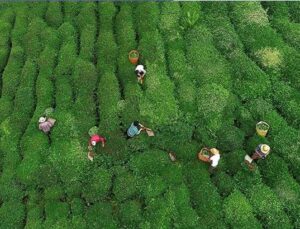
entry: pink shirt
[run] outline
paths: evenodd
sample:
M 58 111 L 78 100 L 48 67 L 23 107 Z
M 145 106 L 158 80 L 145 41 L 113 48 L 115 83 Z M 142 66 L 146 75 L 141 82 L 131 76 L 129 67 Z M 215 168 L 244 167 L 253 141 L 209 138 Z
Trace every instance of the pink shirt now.
M 98 135 L 94 135 L 90 138 L 90 142 L 88 143 L 92 144 L 92 141 L 95 141 L 97 144 L 98 142 L 105 143 L 106 141 L 107 140 L 103 137 Z

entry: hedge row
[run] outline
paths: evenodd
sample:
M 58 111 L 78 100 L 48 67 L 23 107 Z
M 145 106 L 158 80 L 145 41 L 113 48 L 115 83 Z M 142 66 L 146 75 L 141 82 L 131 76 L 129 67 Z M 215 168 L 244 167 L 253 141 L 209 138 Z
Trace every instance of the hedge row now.
M 205 3 L 203 8 L 205 13 L 205 21 L 208 25 L 213 36 L 214 43 L 217 49 L 230 61 L 231 71 L 235 78 L 234 87 L 235 92 L 239 97 L 241 101 L 249 101 L 253 99 L 262 97 L 269 98 L 272 92 L 270 79 L 267 74 L 260 69 L 243 51 L 243 46 L 230 21 L 229 17 L 227 15 L 228 11 L 226 3 Z
M 117 10 L 113 3 L 102 3 L 98 4 L 99 18 L 99 35 L 97 41 L 97 63 L 98 71 L 100 74 L 100 78 L 97 92 L 99 104 L 99 116 L 100 120 L 99 124 L 99 128 L 102 134 L 107 137 L 108 143 L 105 148 L 104 151 L 111 153 L 115 160 L 116 159 L 125 154 L 123 149 L 125 143 L 122 131 L 120 131 L 120 115 L 123 108 L 123 104 L 121 101 L 121 90 L 116 73 L 117 73 L 118 48 L 115 39 L 113 20 Z
M 282 35 L 284 39 L 290 46 L 296 48 L 299 52 L 300 48 L 300 27 L 299 23 L 291 22 L 289 18 L 289 11 L 288 6 L 285 2 L 275 3 L 277 4 L 272 4 L 265 2 L 267 3 L 263 3 L 264 8 L 266 8 L 267 12 L 268 12 L 270 21 L 271 21 L 271 25 Z
M 43 205 L 41 192 L 35 189 L 27 189 L 27 194 L 26 199 L 27 197 L 26 206 L 26 211 L 27 213 L 25 229 L 31 228 L 35 228 L 42 227 L 43 209 Z
M 64 16 L 64 22 L 68 22 L 74 25 L 76 24 L 76 20 L 81 8 L 82 4 L 78 2 L 63 2 Z
M 220 196 L 215 186 L 211 183 L 208 171 L 207 165 L 196 161 L 192 163 L 186 164 L 185 169 L 185 175 L 189 189 L 191 200 L 193 207 L 196 211 L 199 217 L 199 221 L 204 228 L 225 228 L 225 225 L 223 221 L 222 201 Z
M 183 175 L 181 166 L 171 163 L 166 152 L 158 150 L 152 150 L 137 155 L 130 160 L 129 167 L 133 172 L 133 174 L 130 172 L 123 169 L 123 172 L 117 174 L 114 192 L 119 201 L 121 201 L 125 199 L 134 198 L 139 194 L 139 202 L 144 202 L 146 206 L 144 214 L 145 218 L 141 227 L 153 227 L 157 228 L 166 227 L 171 227 L 175 225 L 180 228 L 185 227 L 194 227 L 199 226 L 198 217 L 195 211 L 191 206 L 187 187 L 183 183 Z M 136 214 L 140 209 L 136 209 L 132 214 Z M 121 188 L 127 191 L 122 193 Z M 122 216 L 120 220 L 122 222 Z M 141 216 L 139 222 L 141 222 Z
M 128 59 L 128 55 L 129 51 L 137 48 L 136 35 L 133 25 L 133 17 L 134 13 L 130 4 L 126 3 L 127 4 L 121 4 L 119 13 L 116 15 L 115 24 L 116 37 L 116 41 L 118 45 L 118 70 L 117 75 L 123 89 L 123 93 L 124 101 L 123 107 L 121 115 L 121 119 L 123 126 L 124 131 L 129 126 L 132 121 L 137 120 L 144 121 L 140 119 L 139 103 L 142 96 L 142 92 L 139 85 L 137 84 L 137 80 L 134 71 L 134 65 L 131 64 Z M 126 18 L 126 20 L 123 19 Z
M 27 31 L 28 26 L 29 22 L 29 11 L 30 13 L 28 6 L 24 4 L 19 4 L 18 6 L 16 5 L 14 9 L 16 15 L 15 19 L 14 26 L 12 33 L 11 32 L 12 47 L 16 46 L 20 46 L 23 47 L 24 37 Z
M 0 107 L 0 124 L 5 119 L 8 117 L 11 112 L 13 107 L 12 103 L 17 89 L 20 81 L 19 77 L 21 73 L 23 64 L 24 64 L 24 53 L 23 49 L 19 46 L 13 46 L 6 66 L 2 75 L 2 95 L 0 101 L 1 106 Z
M 50 164 L 53 168 L 53 171 L 59 175 L 59 179 L 63 182 L 65 191 L 69 197 L 74 196 L 79 196 L 81 192 L 81 181 L 83 180 L 84 170 L 87 162 L 86 153 L 79 140 L 79 136 L 77 130 L 76 119 L 73 113 L 69 111 L 73 111 L 75 96 L 77 91 L 72 88 L 72 83 L 75 78 L 74 73 L 74 66 L 76 63 L 77 54 L 76 49 L 77 45 L 75 41 L 75 37 L 71 37 L 74 32 L 73 26 L 65 22 L 59 29 L 59 33 L 68 35 L 63 37 L 61 48 L 59 52 L 58 61 L 54 74 L 55 74 L 55 101 L 56 109 L 53 115 L 57 121 L 51 133 L 51 143 L 50 154 L 48 158 Z
M 0 14 L 0 31 L 1 35 L 0 44 L 0 72 L 3 72 L 3 70 L 7 63 L 9 56 L 11 48 L 10 47 L 10 38 L 11 32 L 13 25 L 14 18 L 15 16 L 12 10 L 5 10 L 5 14 L 4 12 L 1 16 Z M 2 85 L 0 83 L 0 89 L 1 87 L 2 89 Z M 1 94 L 1 89 L 0 90 L 0 96 Z
M 34 19 L 34 18 L 38 18 L 42 19 L 45 18 L 47 12 L 48 6 L 48 2 L 30 2 L 32 3 L 27 3 L 29 8 L 29 11 L 32 13 L 29 15 L 29 19 L 30 21 Z
M 272 75 L 279 76 L 289 82 L 293 83 L 293 87 L 299 88 L 299 78 L 295 76 L 299 75 L 300 67 L 299 63 L 300 59 L 299 52 L 285 44 L 282 39 L 270 25 L 266 11 L 264 11 L 260 4 L 251 2 L 253 3 L 250 3 L 231 4 L 231 18 L 236 27 L 241 39 L 244 43 L 252 58 L 265 70 Z M 252 17 L 253 14 L 257 15 L 256 17 Z
M 51 49 L 53 48 L 46 47 L 41 54 L 38 63 L 39 73 L 35 83 L 35 87 L 36 105 L 35 111 L 27 128 L 21 140 L 21 147 L 20 149 L 23 153 L 23 159 L 17 170 L 17 176 L 20 181 L 28 187 L 34 187 L 39 184 L 42 188 L 45 182 L 44 178 L 41 174 L 41 164 L 45 163 L 45 160 L 49 146 L 49 141 L 48 137 L 37 128 L 38 123 L 37 122 L 40 116 L 42 115 L 46 108 L 53 106 L 53 98 L 54 90 L 52 80 L 53 71 L 57 55 L 55 50 Z M 46 170 L 44 174 L 47 174 Z
M 291 171 L 295 178 L 299 181 L 298 172 L 299 166 L 296 161 L 291 158 L 297 157 L 298 147 L 296 143 L 299 139 L 299 135 L 297 131 L 288 126 L 284 119 L 277 114 L 276 111 L 272 110 L 272 106 L 266 102 L 261 100 L 255 100 L 248 106 L 255 119 L 262 119 L 267 121 L 272 127 L 272 129 L 269 135 L 270 143 L 274 151 L 273 159 L 269 158 L 267 162 L 264 163 L 264 166 L 261 166 L 266 183 L 271 186 L 278 196 L 288 212 L 293 214 L 289 214 L 295 225 L 299 225 L 298 219 L 300 214 L 298 206 L 298 198 L 290 198 L 290 196 L 284 195 L 281 188 L 284 186 L 285 193 L 299 193 L 299 183 L 290 175 Z M 281 158 L 277 157 L 276 154 L 284 158 L 288 164 L 285 164 Z M 259 111 L 263 108 L 268 108 L 269 112 Z M 257 142 L 252 144 L 252 149 L 257 143 Z M 282 177 L 284 177 L 284 182 L 282 181 Z M 287 170 L 289 166 L 291 170 Z M 265 175 L 267 171 L 268 175 Z
M 232 149 L 232 150 L 240 147 L 244 137 L 237 129 L 233 127 L 234 121 L 234 112 L 238 104 L 235 96 L 229 91 L 232 85 L 229 66 L 225 59 L 221 56 L 213 45 L 212 35 L 210 33 L 204 26 L 199 25 L 190 30 L 187 35 L 187 57 L 190 63 L 195 69 L 197 78 L 196 79 L 199 89 L 196 100 L 197 104 L 199 121 L 197 123 L 196 135 L 197 139 L 207 145 L 218 145 L 221 149 L 226 151 Z M 229 130 L 233 134 L 227 135 L 227 139 L 222 135 L 220 131 L 225 129 Z M 201 65 L 201 69 L 197 67 Z M 211 67 L 206 66 L 211 64 Z M 203 67 L 202 65 L 198 63 L 203 63 Z
M 174 145 L 177 145 L 183 142 L 188 141 L 192 138 L 193 130 L 192 126 L 195 121 L 196 115 L 195 103 L 196 97 L 196 88 L 193 81 L 192 72 L 188 67 L 185 52 L 184 42 L 182 34 L 182 30 L 178 27 L 181 17 L 181 8 L 179 3 L 170 4 L 168 3 L 163 3 L 161 8 L 160 27 L 161 34 L 162 34 L 166 43 L 166 59 L 168 70 L 170 77 L 174 82 L 176 86 L 175 89 L 176 94 L 175 95 L 178 101 L 180 110 L 182 111 L 180 121 L 169 127 L 169 130 L 163 130 L 170 135 L 162 138 L 167 139 Z M 176 136 L 176 138 L 172 138 L 171 135 Z M 175 12 L 171 14 L 168 12 Z M 187 128 L 183 127 L 187 126 Z
M 97 82 L 97 74 L 95 66 L 92 63 L 79 59 L 75 63 L 73 71 L 74 71 L 73 76 L 72 85 L 74 93 L 75 102 L 73 106 L 73 113 L 76 119 L 76 128 L 80 134 L 82 144 L 85 148 L 87 146 L 87 142 L 89 137 L 88 134 L 89 129 L 96 124 L 96 105 L 94 101 L 95 82 Z
M 275 228 L 279 225 L 285 228 L 290 228 L 291 225 L 287 216 L 284 211 L 280 201 L 273 191 L 263 184 L 254 179 L 255 186 L 245 189 L 244 183 L 248 182 L 251 183 L 244 172 L 241 172 L 237 175 L 238 179 L 237 184 L 241 191 L 245 193 L 253 207 L 254 212 L 257 216 L 257 218 L 270 228 Z M 245 68 L 243 76 L 247 74 L 247 70 L 254 69 L 253 74 L 260 76 L 262 80 L 264 75 L 267 77 L 246 55 L 242 54 L 240 45 L 224 45 L 224 39 L 236 44 L 240 43 L 227 15 L 227 8 L 225 4 L 218 4 L 218 11 L 215 10 L 214 3 L 210 3 L 205 5 L 205 15 L 215 37 L 214 39 L 219 49 L 229 60 L 232 66 L 235 66 L 238 60 L 237 56 L 243 57 L 244 66 L 252 66 L 252 68 Z M 240 170 L 243 169 L 240 163 L 246 153 L 241 150 L 233 152 L 225 157 L 226 166 L 225 170 L 229 171 L 231 176 Z M 233 187 L 236 186 L 230 176 L 224 173 L 217 175 L 216 184 L 220 191 L 224 192 L 227 195 L 232 192 Z M 242 109 L 238 118 L 241 123 L 247 122 L 246 126 L 250 125 L 245 130 L 250 130 L 252 124 L 252 130 L 255 122 L 247 108 L 241 107 Z M 249 140 L 247 151 L 252 151 L 255 146 L 263 141 L 265 143 L 270 144 L 260 137 L 254 137 Z M 236 73 L 242 84 L 248 79 L 236 72 Z M 231 51 L 221 48 L 226 47 L 232 47 Z M 268 95 L 261 94 L 261 97 L 268 97 Z M 254 132 L 247 131 L 250 136 Z M 224 29 L 229 32 L 227 34 L 222 30 Z M 241 97 L 241 94 L 237 91 L 239 96 Z
M 24 194 L 23 193 L 22 187 L 16 180 L 16 170 L 21 160 L 22 155 L 21 155 L 19 143 L 30 119 L 34 108 L 34 84 L 37 73 L 37 67 L 35 63 L 29 60 L 27 60 L 22 71 L 19 88 L 18 88 L 14 102 L 14 107 L 13 111 L 7 119 L 1 123 L 0 128 L 2 133 L 1 136 L 1 142 L 0 146 L 3 153 L 3 164 L 1 180 L 1 199 L 5 202 L 13 201 L 14 202 L 19 202 L 17 211 L 23 209 L 20 205 Z M 7 223 L 18 227 L 26 215 L 16 215 L 10 218 L 15 221 L 7 222 Z M 2 222 L 5 219 L 1 219 Z
M 158 6 L 154 3 L 144 3 L 138 5 L 136 9 L 136 16 L 139 39 L 139 50 L 141 50 L 143 56 L 142 61 L 147 67 L 147 74 L 145 84 L 145 92 L 140 101 L 140 113 L 143 120 L 155 129 L 161 126 L 170 124 L 178 118 L 178 106 L 174 96 L 174 84 L 167 76 L 167 72 L 165 58 L 165 52 L 163 40 L 156 27 L 159 17 L 159 11 Z
M 299 2 L 288 2 L 287 5 L 288 3 L 288 7 L 290 15 L 290 19 L 295 22 L 300 23 L 300 18 L 299 14 L 300 6 Z
M 53 2 L 49 2 L 48 5 L 47 11 L 46 12 L 45 19 L 49 26 L 56 28 L 56 29 L 60 27 L 60 26 L 63 22 L 62 4 L 62 3 Z
M 239 191 L 235 190 L 233 193 L 224 200 L 224 210 L 225 220 L 228 225 L 233 228 L 262 228 L 262 227 L 255 217 L 253 208 L 252 207 L 246 197 Z
M 284 114 L 288 115 L 290 123 L 295 124 L 292 126 L 297 126 L 298 119 L 292 120 L 295 117 L 297 117 L 298 109 L 297 101 L 299 96 L 298 93 L 291 88 L 287 85 L 279 82 L 274 79 L 274 89 L 276 90 L 276 94 L 273 98 L 279 106 L 280 110 L 289 109 L 292 114 L 288 114 L 284 110 Z M 297 145 L 295 143 L 295 139 L 298 139 L 297 135 L 296 130 L 288 126 L 285 120 L 283 120 L 279 122 L 281 123 L 282 127 L 276 131 L 273 130 L 274 137 L 276 138 L 275 145 L 275 147 L 279 147 L 278 152 L 284 157 L 286 161 L 290 161 L 291 155 L 286 155 L 287 150 L 290 150 L 284 145 L 288 143 L 295 146 L 295 152 L 291 154 L 295 157 L 297 153 L 295 153 L 299 150 Z M 235 18 L 239 18 L 240 21 L 249 14 L 249 12 L 256 12 L 258 6 L 252 3 L 248 6 L 253 6 L 246 9 L 251 10 L 243 14 L 243 10 L 242 5 L 234 5 L 234 12 L 236 16 Z M 299 166 L 297 161 L 291 161 L 291 167 L 295 173 L 297 173 Z M 260 26 L 260 30 L 267 34 L 267 31 L 273 31 L 270 27 L 266 26 Z M 287 137 L 283 137 L 283 133 L 287 133 L 294 136 L 291 138 Z M 272 33 L 275 39 L 270 39 L 270 43 L 276 41 L 276 34 Z M 282 119 L 280 116 L 275 118 L 280 120 Z M 255 50 L 255 45 L 252 49 L 250 45 L 251 50 Z M 239 31 L 244 37 L 243 31 Z M 278 125 L 278 122 L 274 123 L 273 125 Z M 241 22 L 240 24 L 236 23 L 241 27 Z M 293 101 L 288 99 L 293 98 Z M 259 7 L 260 11 L 263 10 Z M 267 110 L 264 107 L 263 110 Z M 266 117 L 265 113 L 263 116 Z
M 93 62 L 94 60 L 95 42 L 97 29 L 96 26 L 96 11 L 95 4 L 93 3 L 86 3 L 88 4 L 84 4 L 80 10 L 80 12 L 76 19 L 78 29 L 80 33 L 80 52 L 79 57 L 85 60 Z
M 99 13 L 100 11 L 99 20 L 99 25 L 101 26 L 99 30 L 99 35 L 97 39 L 96 49 L 97 55 L 97 68 L 101 75 L 107 72 L 116 72 L 116 68 L 117 52 L 118 51 L 114 36 L 113 29 L 113 18 L 116 12 L 115 6 L 111 3 L 100 3 L 99 6 Z

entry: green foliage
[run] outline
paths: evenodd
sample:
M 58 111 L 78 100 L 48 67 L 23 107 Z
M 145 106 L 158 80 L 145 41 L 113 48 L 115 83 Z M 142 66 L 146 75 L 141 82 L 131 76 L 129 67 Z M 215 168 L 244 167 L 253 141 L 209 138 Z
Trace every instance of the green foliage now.
M 78 28 L 81 32 L 86 29 L 86 26 L 89 25 L 95 28 L 96 24 L 96 4 L 93 2 L 89 2 L 91 3 L 86 3 L 81 5 L 79 14 L 77 15 L 76 22 Z M 91 30 L 94 31 L 95 29 Z M 72 12 L 74 11 L 73 9 Z M 75 11 L 76 13 L 76 10 Z
M 181 26 L 185 29 L 189 29 L 193 27 L 201 17 L 201 7 L 200 3 L 192 2 L 186 2 L 182 4 L 182 9 L 181 22 Z
M 224 172 L 219 172 L 221 173 L 218 173 L 213 177 L 213 181 L 216 186 L 218 189 L 218 191 L 221 195 L 226 197 L 230 195 L 233 191 L 235 185 L 233 180 L 230 175 L 229 175 Z
M 255 217 L 252 207 L 246 198 L 241 192 L 237 191 L 235 191 L 229 196 L 224 200 L 224 209 L 225 219 L 228 225 L 229 225 L 233 228 L 262 228 L 262 226 L 260 225 Z
M 45 190 L 45 194 L 44 198 L 47 200 L 58 200 L 63 199 L 64 195 L 64 191 L 62 187 L 57 185 L 58 186 L 53 186 L 48 188 Z
M 98 202 L 87 209 L 86 216 L 86 223 L 87 221 L 88 228 L 93 228 L 97 227 L 102 228 L 111 228 L 113 229 L 118 228 L 116 223 L 112 216 L 113 211 L 111 203 L 107 202 Z
M 168 157 L 165 152 L 158 150 L 152 150 L 150 151 L 142 153 L 144 154 L 139 154 L 132 158 L 130 162 L 130 167 L 133 171 L 135 174 L 144 175 L 155 173 L 159 173 L 162 172 L 167 164 L 170 163 Z
M 193 74 L 195 80 L 197 81 L 198 85 L 209 84 L 215 83 L 223 85 L 224 88 L 229 89 L 231 86 L 230 73 L 228 65 L 213 45 L 212 34 L 203 26 L 197 26 L 188 32 L 186 36 L 187 48 L 187 58 L 191 67 L 193 67 L 193 72 L 190 74 Z
M 113 186 L 113 192 L 115 196 L 118 201 L 123 201 L 129 199 L 133 197 L 137 194 L 137 179 L 130 171 L 124 170 L 120 170 L 123 172 L 118 172 L 118 174 L 116 174 L 116 177 Z
M 219 138 L 218 144 L 218 148 L 222 149 L 224 151 L 228 151 L 237 150 L 243 147 L 244 138 L 245 136 L 244 132 L 239 129 L 239 128 L 232 126 L 233 127 L 222 128 L 218 134 L 218 140 Z
M 160 195 L 165 191 L 167 187 L 165 183 L 163 178 L 159 176 L 148 176 L 144 178 L 139 180 L 140 184 L 139 185 L 139 190 L 142 195 L 147 199 L 145 200 L 150 200 L 154 197 L 156 197 Z
M 300 6 L 299 2 L 287 2 L 291 20 L 292 20 L 298 23 L 300 22 L 300 18 L 299 14 Z
M 19 77 L 18 77 L 21 73 L 22 68 L 24 61 L 24 51 L 21 47 L 17 46 L 14 46 L 11 51 L 11 53 L 6 67 L 2 75 L 2 97 L 6 96 L 11 99 L 14 95 L 18 87 L 19 83 Z M 3 117 L 2 114 L 1 117 Z
M 300 198 L 299 125 L 300 85 L 298 3 L 200 3 L 196 2 L 170 3 L 68 3 L 44 3 L 0 4 L 0 94 L 0 212 L 1 228 L 210 228 L 300 228 Z M 222 153 L 218 169 L 211 175 L 208 171 L 209 163 L 198 161 L 197 154 L 202 146 L 217 147 Z M 94 125 L 99 126 L 99 134 L 108 138 L 104 148 L 99 144 L 95 149 L 96 156 L 92 163 L 87 158 L 88 130 Z M 270 144 L 272 152 L 266 159 L 256 161 L 256 171 L 250 171 L 244 162 L 244 156 L 252 153 L 256 146 L 262 143 Z M 155 131 L 155 137 L 149 138 L 145 133 L 126 141 L 123 133 L 133 120 L 138 120 Z M 128 60 L 128 52 L 136 48 L 140 54 L 140 63 L 146 66 L 147 74 L 143 86 L 137 83 L 134 67 Z M 57 120 L 49 135 L 38 129 L 38 120 L 48 106 L 56 108 L 50 116 Z M 255 124 L 262 120 L 270 124 L 270 130 L 265 138 L 259 137 L 255 130 Z M 168 156 L 168 152 L 175 152 L 177 161 L 172 162 Z
M 139 224 L 143 219 L 141 207 L 141 203 L 140 202 L 136 200 L 132 200 L 121 204 L 119 211 L 119 216 L 121 224 L 122 225 L 129 228 L 133 228 L 138 226 Z
M 45 17 L 46 20 L 49 25 L 55 28 L 57 28 L 62 24 L 63 20 L 63 15 L 62 11 L 61 4 L 60 2 L 52 2 L 48 3 L 48 8 Z
M 44 44 L 41 39 L 41 31 L 43 31 L 47 24 L 40 19 L 33 19 L 29 25 L 28 30 L 24 38 L 24 45 L 25 51 L 27 58 L 37 58 L 40 56 L 39 55 L 43 49 L 43 46 Z
M 21 228 L 23 225 L 23 220 L 25 220 L 25 207 L 22 203 L 15 201 L 7 201 L 9 202 L 4 202 L 1 207 L 0 210 L 1 227 L 4 228 Z
M 103 109 L 100 109 L 99 113 L 100 117 L 100 121 L 99 128 L 107 133 L 119 129 L 119 113 L 121 109 L 119 87 L 117 79 L 113 73 L 111 72 L 106 72 L 101 78 L 99 82 L 98 92 L 99 106 Z
M 267 226 L 269 228 L 278 228 L 278 225 L 283 228 L 292 228 L 292 227 L 286 214 L 284 211 L 282 206 L 273 192 L 266 186 L 258 185 L 254 185 L 250 191 L 249 192 L 249 197 L 248 195 L 249 200 L 256 214 L 264 224 L 264 226 Z
M 106 198 L 109 194 L 111 186 L 111 184 L 112 174 L 107 170 L 100 167 L 96 169 L 98 170 L 94 170 L 93 173 L 88 173 L 88 179 L 85 184 L 83 188 L 83 196 L 86 200 L 88 202 L 95 202 L 102 199 Z
M 155 32 L 156 28 L 159 23 L 159 6 L 153 2 L 143 2 L 145 3 L 138 4 L 136 8 L 134 16 L 135 16 L 135 20 L 137 23 L 138 33 L 142 38 L 148 33 L 146 32 L 150 33 Z
M 57 221 L 62 219 L 66 219 L 68 216 L 69 211 L 67 203 L 56 201 L 47 201 L 45 204 L 45 212 L 47 219 L 46 225 L 47 223 L 50 225 L 52 224 L 50 223 L 54 223 Z
M 224 223 L 222 221 L 221 198 L 213 184 L 210 181 L 209 175 L 207 170 L 207 166 L 205 166 L 199 162 L 192 163 L 186 164 L 185 169 L 186 178 L 188 183 L 187 184 L 189 188 L 192 203 L 198 215 L 205 213 L 205 217 L 201 217 L 201 224 L 206 226 L 204 228 L 218 227 L 223 228 Z

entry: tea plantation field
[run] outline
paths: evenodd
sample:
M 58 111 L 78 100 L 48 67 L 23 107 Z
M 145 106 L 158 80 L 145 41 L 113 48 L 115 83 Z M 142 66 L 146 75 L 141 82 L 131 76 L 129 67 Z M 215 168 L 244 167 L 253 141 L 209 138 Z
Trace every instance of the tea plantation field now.
M 163 229 L 167 228 L 198 229 L 260 229 L 285 229 L 300 228 L 300 2 L 241 2 L 237 3 L 215 2 L 146 2 L 140 3 L 60 2 L 20 3 L 0 3 L 0 228 L 52 229 L 65 228 L 92 228 L 109 229 L 120 228 Z M 213 176 L 208 171 L 209 165 L 197 160 L 197 153 L 204 146 L 219 148 L 222 158 Z M 270 145 L 272 153 L 264 160 L 258 161 L 255 171 L 251 172 L 244 162 L 244 156 L 253 152 L 257 145 L 263 143 Z M 87 157 L 89 136 L 87 131 L 94 126 L 99 126 L 100 134 L 108 138 L 105 147 L 98 146 L 93 163 Z M 134 71 L 135 66 L 128 61 L 128 52 L 136 48 L 141 53 L 141 62 L 146 65 L 147 74 L 143 85 L 138 84 Z M 155 131 L 155 137 L 149 137 L 144 133 L 127 141 L 123 133 L 135 119 Z M 38 119 L 49 106 L 55 108 L 53 116 L 57 121 L 48 136 L 38 129 Z M 256 134 L 255 126 L 258 121 L 266 121 L 271 127 L 265 138 Z M 171 151 L 176 154 L 177 162 L 172 162 L 167 154 Z

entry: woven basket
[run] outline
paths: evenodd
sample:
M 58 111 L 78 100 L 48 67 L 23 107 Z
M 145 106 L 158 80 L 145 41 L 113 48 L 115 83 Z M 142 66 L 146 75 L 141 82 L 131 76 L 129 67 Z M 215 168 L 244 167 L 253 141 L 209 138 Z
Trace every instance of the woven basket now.
M 209 156 L 209 149 L 207 148 L 202 148 L 200 152 L 198 154 L 198 159 L 205 162 L 209 162 L 210 161 Z
M 138 63 L 139 57 L 139 52 L 137 50 L 133 50 L 129 52 L 128 56 L 129 60 L 131 63 L 136 65 Z M 132 57 L 132 55 L 136 55 L 136 57 Z
M 261 121 L 257 123 L 256 126 L 256 131 L 259 136 L 265 137 L 267 134 L 270 127 L 269 124 L 265 123 L 267 122 Z M 261 129 L 261 126 L 264 125 L 268 128 L 264 130 L 265 129 Z

